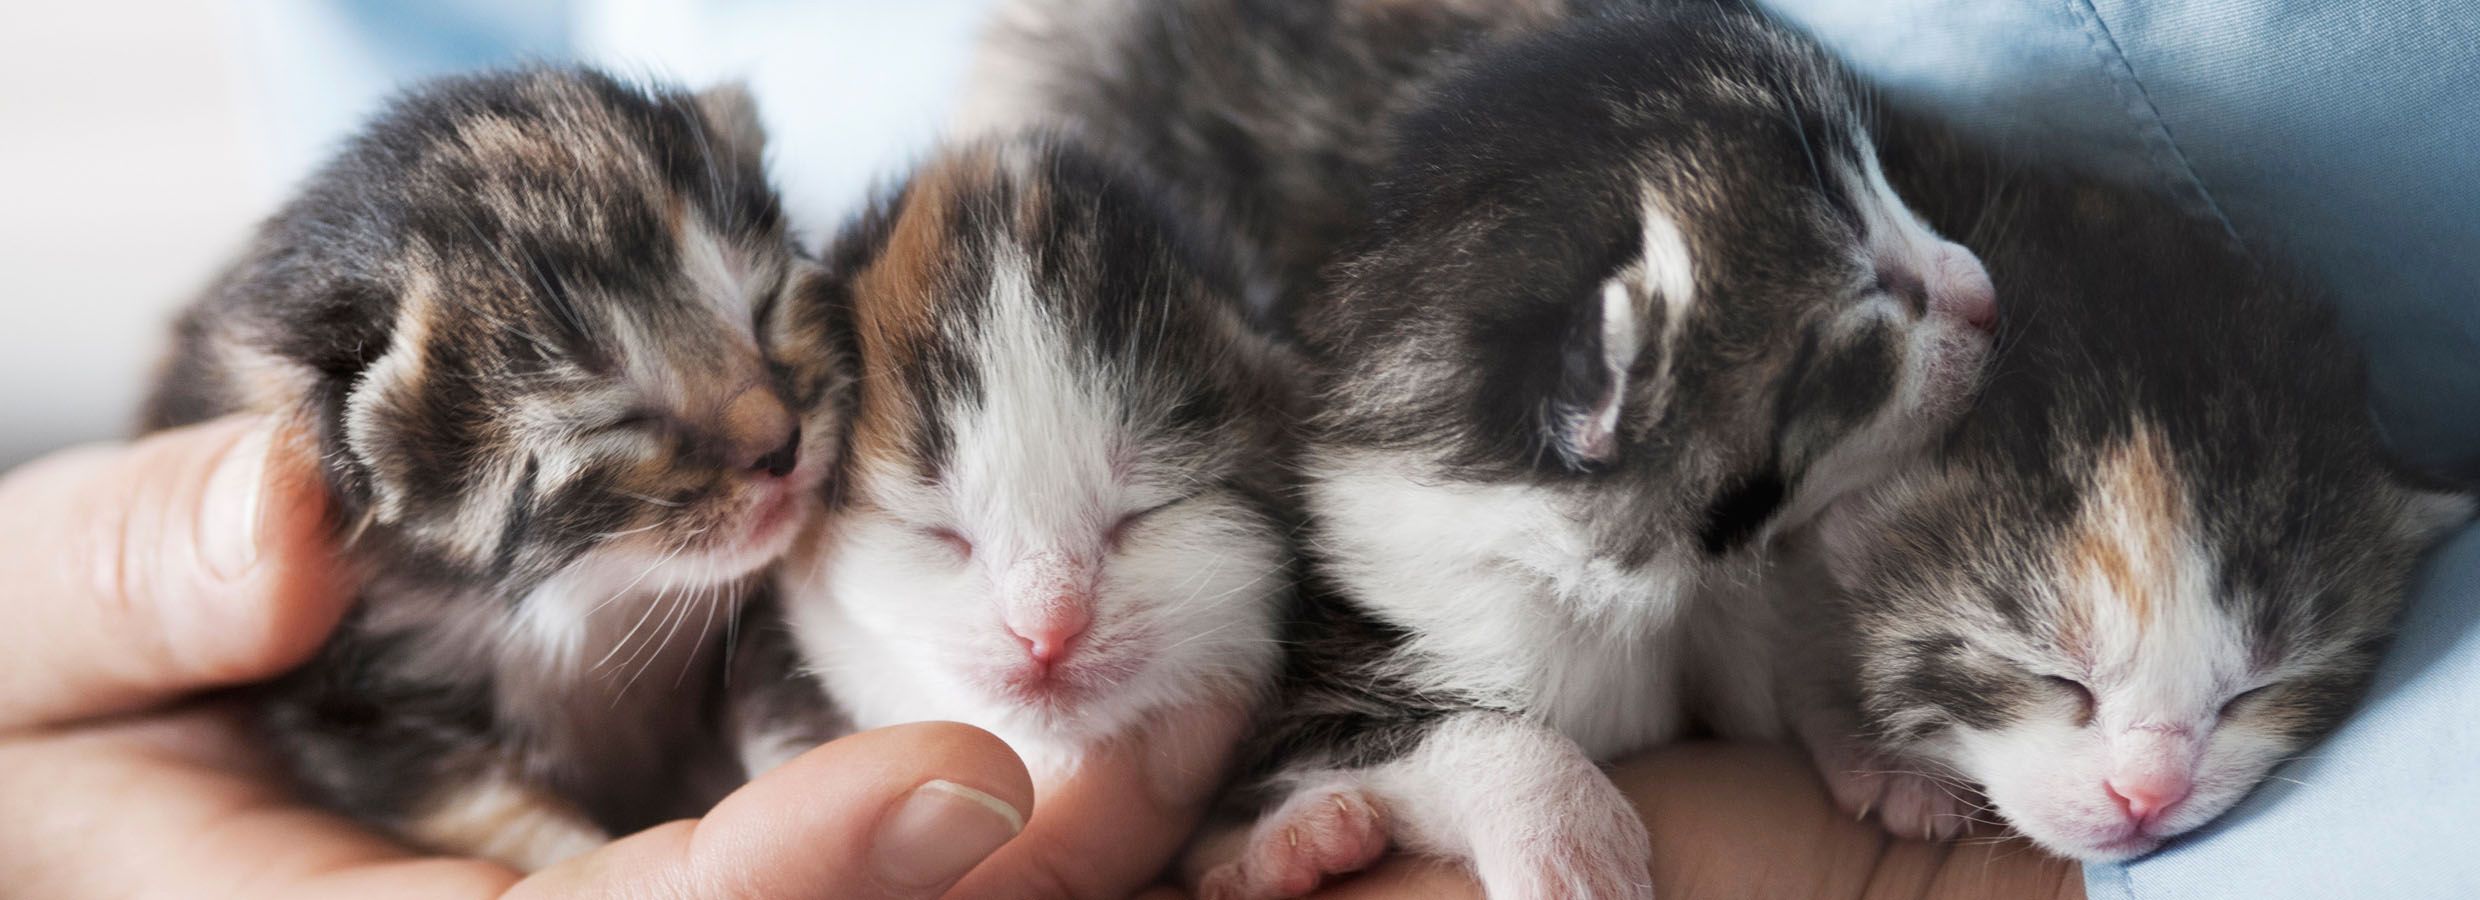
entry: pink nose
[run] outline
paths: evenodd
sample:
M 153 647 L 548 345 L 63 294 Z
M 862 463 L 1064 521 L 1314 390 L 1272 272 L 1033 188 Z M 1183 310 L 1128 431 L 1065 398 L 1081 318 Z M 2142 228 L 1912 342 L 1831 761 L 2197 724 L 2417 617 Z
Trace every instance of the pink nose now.
M 1984 333 L 1995 333 L 1998 316 L 1994 285 L 1981 262 L 1970 250 L 1949 242 L 1940 248 L 1928 289 L 1930 313 L 1957 319 Z
M 2130 820 L 2140 825 L 2149 825 L 2156 818 L 2188 797 L 2192 789 L 2192 781 L 2185 775 L 2158 774 L 2138 777 L 2114 777 L 2105 782 L 2105 789 Z
M 1050 666 L 1066 656 L 1077 638 L 1086 630 L 1089 618 L 1085 611 L 1086 602 L 1064 601 L 1052 604 L 1040 615 L 1023 622 L 1009 621 L 1007 628 L 1024 649 L 1028 659 L 1040 666 Z

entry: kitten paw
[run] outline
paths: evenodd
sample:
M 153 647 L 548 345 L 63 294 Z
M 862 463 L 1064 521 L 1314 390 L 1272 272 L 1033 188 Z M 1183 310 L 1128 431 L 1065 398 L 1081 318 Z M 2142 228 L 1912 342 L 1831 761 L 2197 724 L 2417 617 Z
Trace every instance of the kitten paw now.
M 1984 807 L 1970 788 L 1941 781 L 1926 775 L 1902 770 L 1898 763 L 1871 755 L 1844 753 L 1819 755 L 1815 762 L 1838 807 L 1859 819 L 1873 818 L 1887 831 L 1899 837 L 1938 841 L 1949 840 L 1966 833 Z
M 1200 900 L 1277 900 L 1305 895 L 1329 877 L 1359 871 L 1383 855 L 1389 842 L 1381 810 L 1367 794 L 1355 788 L 1338 786 L 1299 792 L 1254 826 L 1239 857 L 1210 871 L 1198 885 Z
M 1576 799 L 1565 805 L 1570 816 L 1543 823 L 1506 852 L 1478 854 L 1474 865 L 1488 897 L 1515 900 L 1566 900 L 1580 897 L 1602 900 L 1652 900 L 1650 839 L 1636 812 L 1606 779 L 1595 785 L 1585 786 Z

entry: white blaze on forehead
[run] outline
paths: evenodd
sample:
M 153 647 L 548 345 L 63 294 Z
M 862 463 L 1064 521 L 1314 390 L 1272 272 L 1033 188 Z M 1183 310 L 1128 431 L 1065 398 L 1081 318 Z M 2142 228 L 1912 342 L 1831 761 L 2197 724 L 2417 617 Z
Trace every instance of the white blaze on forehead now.
M 2196 532 L 2187 489 L 2161 439 L 2149 428 L 2139 427 L 2129 441 L 2108 452 L 2087 481 L 2084 505 L 2058 557 L 2064 632 L 2090 655 L 2090 683 L 2100 697 L 2104 728 L 2181 724 L 2212 713 L 2249 673 L 2245 636 L 2218 595 L 2219 569 Z
M 1123 410 L 1062 323 L 1042 304 L 1021 248 L 1003 247 L 994 252 L 986 311 L 971 334 L 970 354 L 979 377 L 979 397 L 942 411 L 952 424 L 952 455 L 946 478 L 951 503 L 976 542 L 1005 557 L 1045 550 L 1078 550 L 1080 541 L 1098 541 L 1116 479 L 1111 461 L 1124 449 Z

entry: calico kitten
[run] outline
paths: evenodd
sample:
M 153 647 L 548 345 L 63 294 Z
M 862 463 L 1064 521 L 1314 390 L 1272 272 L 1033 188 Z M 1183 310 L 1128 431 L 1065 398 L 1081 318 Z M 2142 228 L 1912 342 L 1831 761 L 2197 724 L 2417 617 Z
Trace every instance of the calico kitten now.
M 2002 222 L 1974 243 L 2009 296 L 2010 333 L 1981 401 L 1935 461 L 1824 516 L 1816 536 L 1842 593 L 1828 629 L 1843 634 L 1845 707 L 1807 725 L 1825 775 L 1846 808 L 1887 810 L 1887 823 L 1905 833 L 1943 837 L 1978 810 L 1965 800 L 1976 787 L 2013 828 L 2063 856 L 2104 862 L 2139 855 L 2222 814 L 2284 761 L 2336 726 L 2366 686 L 2420 553 L 2446 527 L 2471 517 L 2472 497 L 2438 490 L 2388 465 L 2367 409 L 2360 357 L 2311 290 L 2259 267 L 2214 224 L 2131 188 L 2005 171 L 1985 157 L 1931 133 L 1918 140 L 1920 161 L 1900 171 L 1943 223 Z
M 146 421 L 157 429 L 242 410 L 284 415 L 316 446 L 340 511 L 350 559 L 369 575 L 359 604 L 314 662 L 268 689 L 264 716 L 274 743 L 313 798 L 430 849 L 489 856 L 529 870 L 592 846 L 608 836 L 699 811 L 738 773 L 724 760 L 711 779 L 703 765 L 713 643 L 750 576 L 780 555 L 802 528 L 839 446 L 848 365 L 831 308 L 801 299 L 819 288 L 816 266 L 796 255 L 760 165 L 761 141 L 748 97 L 732 87 L 696 96 L 577 69 L 542 68 L 437 81 L 394 101 L 265 226 L 242 259 L 184 316 Z
M 784 580 L 799 644 L 835 702 L 859 728 L 920 719 L 958 719 L 998 733 L 1046 780 L 1069 774 L 1086 746 L 1172 708 L 1226 707 L 1235 725 L 1267 688 L 1276 662 L 1272 623 L 1292 592 L 1282 504 L 1290 372 L 1240 312 L 1237 271 L 1210 230 L 1192 225 L 1143 174 L 1064 140 L 1034 136 L 960 145 L 939 153 L 829 248 L 834 289 L 819 301 L 848 306 L 865 383 L 853 428 L 842 499 L 814 556 L 791 564 Z
M 1257 305 L 1294 300 L 1316 285 L 1318 271 L 1363 228 L 1368 188 L 1386 162 L 1382 126 L 1413 105 L 1424 90 L 1474 49 L 1496 40 L 1556 24 L 1570 13 L 1571 0 L 1468 2 L 1381 0 L 1009 0 L 994 11 L 960 119 L 965 129 L 1004 132 L 1032 125 L 1064 127 L 1149 164 L 1208 211 L 1231 222 L 1238 247 L 1254 252 L 1268 278 L 1251 287 Z
M 1305 452 L 1311 555 L 1331 591 L 1302 632 L 1288 692 L 1260 744 L 1257 777 L 1239 802 L 1263 814 L 1249 834 L 1207 841 L 1194 863 L 1209 897 L 1287 896 L 1366 862 L 1389 843 L 1471 863 L 1493 897 L 1646 896 L 1648 840 L 1633 811 L 1595 764 L 1680 734 L 1701 689 L 1735 690 L 1726 680 L 1690 681 L 1697 591 L 1756 565 L 1769 536 L 1890 470 L 1965 409 L 1996 319 L 1992 287 L 1972 254 L 1932 233 L 1885 184 L 1863 115 L 1866 99 L 1836 63 L 1804 38 L 1746 10 L 1686 4 L 1653 13 L 1593 16 L 1481 49 L 1399 122 L 1366 240 L 1343 258 L 1302 322 L 1309 347 L 1329 368 Z

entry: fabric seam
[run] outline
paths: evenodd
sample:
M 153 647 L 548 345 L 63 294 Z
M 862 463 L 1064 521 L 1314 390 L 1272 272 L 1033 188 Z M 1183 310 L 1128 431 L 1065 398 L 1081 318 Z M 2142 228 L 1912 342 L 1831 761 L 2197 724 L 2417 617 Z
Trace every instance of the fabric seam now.
M 2165 155 L 2192 194 L 2191 201 L 2198 203 L 2221 226 L 2233 241 L 2245 248 L 2245 243 L 2172 134 L 2158 107 L 2151 99 L 2120 44 L 2092 0 L 2068 0 L 2067 5 L 2084 31 L 2097 60 L 2119 90 L 2128 115 L 2134 119 L 2157 155 Z

